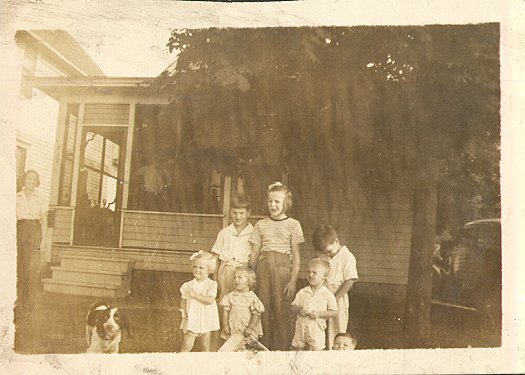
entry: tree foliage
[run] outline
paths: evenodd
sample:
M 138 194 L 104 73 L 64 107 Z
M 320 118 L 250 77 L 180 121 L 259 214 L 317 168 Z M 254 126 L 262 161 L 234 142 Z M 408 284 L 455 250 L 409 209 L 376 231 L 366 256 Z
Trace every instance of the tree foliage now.
M 240 164 L 262 159 L 265 163 L 298 172 L 318 171 L 328 181 L 337 181 L 346 192 L 353 186 L 362 189 L 389 188 L 406 182 L 425 165 L 439 162 L 442 168 L 441 190 L 447 198 L 440 199 L 442 215 L 438 217 L 445 222 L 462 210 L 461 218 L 466 220 L 488 212 L 476 211 L 477 204 L 496 206 L 499 201 L 499 29 L 497 24 L 408 27 L 328 27 L 174 30 L 168 44 L 170 51 L 177 52 L 177 61 L 173 69 L 164 71 L 155 84 L 159 90 L 167 90 L 174 98 L 165 116 L 179 117 L 192 131 L 190 152 L 210 153 L 209 167 L 228 174 L 238 170 Z

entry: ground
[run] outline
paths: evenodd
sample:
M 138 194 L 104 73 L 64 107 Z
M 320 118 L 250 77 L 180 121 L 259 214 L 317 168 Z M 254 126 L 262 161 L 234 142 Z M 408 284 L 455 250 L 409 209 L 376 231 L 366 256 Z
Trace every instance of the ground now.
M 179 352 L 182 340 L 182 334 L 179 328 L 181 318 L 179 310 L 180 296 L 179 290 L 182 283 L 191 279 L 191 275 L 179 274 L 173 280 L 159 279 L 139 280 L 135 285 L 151 285 L 147 287 L 133 287 L 131 297 L 113 301 L 130 319 L 133 325 L 132 336 L 124 333 L 120 348 L 120 353 L 136 353 Z M 22 354 L 71 354 L 82 353 L 86 351 L 85 328 L 85 318 L 92 303 L 100 299 L 95 298 L 40 292 L 37 306 L 33 312 L 24 314 L 15 309 L 15 352 Z M 495 327 L 485 324 L 475 312 L 448 308 L 443 306 L 432 306 L 432 331 L 426 347 L 435 348 L 497 347 L 501 345 L 501 327 Z M 411 339 L 402 333 L 402 321 L 397 318 L 393 322 L 391 317 L 379 313 L 365 317 L 351 317 L 349 327 L 358 340 L 358 349 L 401 349 L 413 347 Z M 211 345 L 218 349 L 220 342 L 216 342 Z

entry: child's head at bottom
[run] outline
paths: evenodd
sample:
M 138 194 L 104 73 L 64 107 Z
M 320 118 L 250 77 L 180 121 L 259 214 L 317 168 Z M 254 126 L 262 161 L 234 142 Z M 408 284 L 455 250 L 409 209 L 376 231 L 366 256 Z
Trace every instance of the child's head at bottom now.
M 254 271 L 246 266 L 239 266 L 234 269 L 234 275 L 233 282 L 235 290 L 240 291 L 251 290 L 255 286 L 256 280 L 256 275 Z
M 348 333 L 337 333 L 334 339 L 333 346 L 332 350 L 354 350 L 356 346 L 357 342 L 357 340 Z

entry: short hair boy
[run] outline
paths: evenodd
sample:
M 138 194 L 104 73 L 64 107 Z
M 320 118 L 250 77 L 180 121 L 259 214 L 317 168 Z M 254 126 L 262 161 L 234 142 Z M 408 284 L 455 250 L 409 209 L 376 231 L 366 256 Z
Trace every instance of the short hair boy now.
M 326 339 L 325 341 L 326 319 L 337 317 L 337 303 L 332 292 L 330 292 L 324 284 L 330 267 L 327 260 L 318 258 L 311 260 L 308 264 L 309 271 L 308 278 L 309 285 L 298 292 L 292 304 L 292 310 L 297 316 L 295 327 L 295 333 L 292 342 L 292 347 L 296 350 L 324 350 Z
M 346 333 L 339 333 L 335 335 L 334 343 L 333 346 L 332 350 L 355 350 L 357 344 L 357 340 L 348 333 L 344 332 Z
M 329 319 L 327 334 L 328 347 L 332 348 L 335 335 L 338 333 L 347 331 L 349 318 L 349 301 L 348 292 L 352 286 L 358 279 L 356 264 L 356 260 L 353 254 L 349 251 L 347 247 L 340 244 L 336 231 L 331 225 L 321 225 L 314 231 L 313 238 L 313 244 L 316 250 L 321 252 L 328 260 L 330 264 L 330 268 L 327 280 L 327 287 L 334 294 L 337 301 L 338 309 L 337 318 Z
M 219 301 L 233 290 L 233 272 L 236 266 L 247 266 L 249 261 L 252 248 L 249 238 L 253 230 L 253 225 L 247 221 L 251 213 L 251 200 L 249 196 L 245 194 L 238 194 L 231 199 L 230 208 L 230 216 L 233 222 L 228 227 L 224 228 L 219 232 L 215 243 L 212 248 L 212 253 L 216 253 L 220 261 L 217 279 L 220 291 Z

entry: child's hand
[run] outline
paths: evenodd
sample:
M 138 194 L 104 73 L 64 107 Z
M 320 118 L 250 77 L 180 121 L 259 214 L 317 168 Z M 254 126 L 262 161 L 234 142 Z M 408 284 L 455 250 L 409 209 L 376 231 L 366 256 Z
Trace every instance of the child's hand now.
M 290 282 L 288 282 L 284 289 L 283 293 L 285 301 L 286 300 L 290 300 L 295 296 L 295 292 L 296 286 L 291 280 Z
M 198 294 L 192 289 L 190 289 L 189 294 L 190 297 L 194 299 L 195 299 Z
M 253 334 L 253 330 L 252 328 L 248 326 L 243 333 L 245 337 L 248 337 Z
M 318 319 L 320 315 L 318 311 L 313 311 L 308 314 L 308 316 L 312 319 Z
M 229 325 L 225 325 L 222 330 L 222 333 L 227 336 L 229 336 L 231 333 Z
M 304 308 L 301 308 L 300 313 L 301 316 L 305 317 L 309 315 L 308 311 Z

